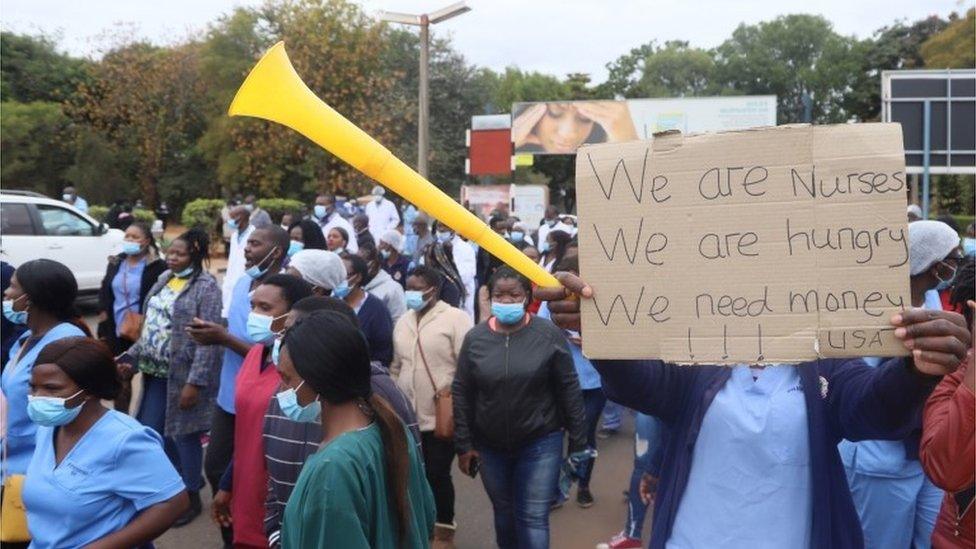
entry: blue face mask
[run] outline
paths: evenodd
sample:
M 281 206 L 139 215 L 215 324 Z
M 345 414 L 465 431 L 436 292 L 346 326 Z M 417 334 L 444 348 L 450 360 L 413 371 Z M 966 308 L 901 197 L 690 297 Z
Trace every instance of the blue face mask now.
M 227 222 L 228 227 L 234 230 L 238 229 L 239 227 L 237 220 L 234 218 L 229 218 Z
M 277 365 L 281 362 L 279 362 L 280 356 L 280 350 L 282 338 L 276 337 L 273 344 L 271 354 L 272 362 Z
M 335 287 L 332 291 L 332 295 L 340 299 L 346 298 L 350 293 L 352 289 L 349 285 L 347 280 L 343 280 L 340 285 Z
M 385 259 L 389 259 L 391 255 L 391 251 L 387 249 L 381 249 L 379 252 L 382 258 Z
M 976 255 L 976 238 L 964 237 L 962 242 L 962 246 L 964 255 L 968 256 L 972 256 Z
M 291 240 L 289 246 L 287 254 L 290 257 L 304 249 L 304 243 L 299 241 Z
M 277 248 L 275 245 L 263 259 L 254 265 L 246 269 L 245 273 L 253 279 L 258 279 L 262 277 L 267 272 L 269 267 L 262 269 L 260 266 L 268 260 L 272 255 Z
M 307 405 L 303 406 L 298 403 L 297 391 L 305 384 L 304 379 L 301 384 L 295 389 L 290 388 L 275 395 L 278 403 L 286 417 L 295 422 L 304 423 L 314 423 L 319 417 L 321 413 L 321 404 L 318 398 Z
M 43 397 L 28 395 L 28 404 L 27 408 L 28 414 L 31 420 L 39 425 L 51 427 L 62 426 L 72 422 L 79 415 L 82 408 L 81 404 L 72 408 L 66 408 L 65 402 L 84 392 L 81 390 L 67 398 L 49 397 Z
M 513 325 L 521 321 L 525 314 L 524 303 L 501 303 L 492 301 L 491 306 L 491 311 L 493 316 L 501 323 L 507 325 Z
M 276 335 L 271 328 L 273 322 L 288 315 L 288 312 L 278 317 L 273 317 L 257 313 L 252 311 L 248 315 L 246 326 L 248 337 L 255 343 L 268 344 Z
M 451 241 L 453 237 L 453 233 L 449 231 L 437 231 L 436 234 L 437 241 L 440 243 L 446 243 Z
M 406 305 L 408 309 L 418 311 L 424 308 L 428 301 L 424 299 L 424 292 L 413 290 L 406 290 L 405 295 Z
M 187 278 L 191 276 L 194 272 L 194 267 L 192 264 L 185 269 L 174 273 L 174 275 L 179 278 Z
M 510 240 L 513 242 L 517 242 L 515 243 L 522 242 L 524 239 L 524 232 L 520 231 L 512 231 L 510 234 Z
M 26 310 L 16 311 L 13 308 L 14 303 L 27 296 L 24 294 L 14 300 L 3 300 L 2 305 L 2 313 L 5 318 L 12 323 L 19 325 L 26 325 L 28 316 L 28 312 Z
M 123 241 L 122 248 L 122 252 L 126 255 L 130 256 L 137 255 L 141 252 L 143 248 L 142 245 L 137 242 L 129 241 Z
M 315 217 L 319 219 L 323 219 L 327 216 L 328 212 L 326 206 L 322 205 L 315 205 L 313 208 L 313 213 Z
M 548 241 L 544 241 L 546 242 L 542 242 L 538 248 L 539 252 L 543 254 L 544 254 L 549 251 L 549 245 Z

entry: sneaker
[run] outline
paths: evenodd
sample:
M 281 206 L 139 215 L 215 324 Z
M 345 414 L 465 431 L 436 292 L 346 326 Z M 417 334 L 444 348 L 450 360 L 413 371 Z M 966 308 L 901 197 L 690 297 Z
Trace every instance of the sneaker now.
M 626 536 L 622 531 L 611 539 L 609 543 L 602 543 L 597 545 L 597 549 L 641 549 L 642 545 L 641 540 L 637 538 L 633 538 Z
M 578 488 L 576 496 L 576 500 L 578 505 L 583 508 L 591 507 L 594 503 L 594 499 L 589 489 L 587 488 Z
M 561 494 L 558 494 L 556 499 L 552 504 L 550 508 L 551 510 L 555 510 L 560 508 L 564 505 L 567 500 L 567 498 Z

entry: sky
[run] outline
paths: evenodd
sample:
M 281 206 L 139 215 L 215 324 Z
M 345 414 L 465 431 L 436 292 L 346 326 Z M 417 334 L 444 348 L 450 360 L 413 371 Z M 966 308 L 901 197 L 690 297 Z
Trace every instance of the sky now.
M 829 19 L 837 32 L 862 38 L 897 20 L 913 21 L 934 14 L 946 16 L 953 11 L 966 12 L 975 0 L 642 0 L 466 0 L 472 11 L 434 26 L 435 36 L 451 36 L 456 49 L 474 64 L 500 70 L 510 65 L 560 76 L 573 72 L 585 72 L 597 83 L 606 77 L 606 63 L 648 41 L 686 40 L 695 46 L 709 48 L 722 43 L 740 23 L 751 24 L 792 13 L 816 13 Z M 122 30 L 164 45 L 201 34 L 209 23 L 238 6 L 261 5 L 259 0 L 1 0 L 0 5 L 0 24 L 5 31 L 57 33 L 61 48 L 75 55 L 96 57 L 106 34 Z M 364 9 L 372 15 L 382 10 L 416 13 L 438 10 L 452 0 L 361 0 Z

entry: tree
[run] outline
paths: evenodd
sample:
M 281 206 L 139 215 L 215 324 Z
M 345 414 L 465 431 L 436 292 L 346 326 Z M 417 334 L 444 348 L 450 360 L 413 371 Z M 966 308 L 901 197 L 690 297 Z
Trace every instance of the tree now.
M 830 23 L 821 16 L 803 15 L 788 15 L 754 25 L 740 25 L 729 39 L 716 48 L 716 77 L 723 92 L 746 94 L 776 94 L 778 104 L 777 120 L 779 124 L 801 122 L 804 117 L 804 95 L 813 99 L 812 117 L 814 121 L 824 123 L 847 121 L 850 115 L 844 107 L 844 99 L 856 82 L 860 65 L 856 40 L 836 34 Z
M 629 52 L 607 65 L 609 71 L 608 80 L 604 86 L 611 94 L 632 98 L 677 97 L 706 95 L 715 92 L 714 79 L 715 63 L 711 53 L 703 49 L 691 47 L 687 41 L 668 41 L 659 49 L 653 41 Z
M 203 130 L 204 81 L 199 71 L 199 44 L 189 44 L 165 49 L 134 42 L 111 51 L 90 70 L 90 83 L 81 85 L 76 96 L 68 102 L 68 113 L 80 122 L 89 125 L 120 153 L 133 158 L 133 177 L 138 183 L 138 194 L 150 208 L 159 202 L 161 182 L 170 172 L 179 170 L 190 149 Z
M 6 188 L 35 190 L 50 195 L 59 196 L 65 182 L 64 173 L 71 163 L 71 122 L 63 113 L 60 105 L 49 102 L 36 102 L 26 103 L 4 102 L 0 107 L 0 152 L 4 161 L 0 165 L 0 178 Z
M 976 51 L 974 51 L 974 42 L 976 42 L 976 7 L 968 11 L 964 19 L 954 21 L 944 29 L 927 40 L 921 45 L 920 52 L 927 68 L 976 68 Z
M 21 35 L 5 31 L 0 33 L 0 94 L 4 101 L 31 102 L 41 101 L 50 102 L 59 102 L 70 96 L 85 77 L 85 62 L 58 52 L 54 38 L 42 35 L 35 36 Z

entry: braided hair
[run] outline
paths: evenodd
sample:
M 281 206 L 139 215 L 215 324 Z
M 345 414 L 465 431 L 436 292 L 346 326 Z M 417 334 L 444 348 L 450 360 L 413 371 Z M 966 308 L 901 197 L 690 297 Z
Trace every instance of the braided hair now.
M 205 265 L 209 267 L 210 256 L 209 251 L 210 240 L 207 232 L 199 228 L 192 228 L 175 239 L 185 243 L 189 252 L 191 263 L 194 269 L 193 277 L 198 276 L 203 269 Z

